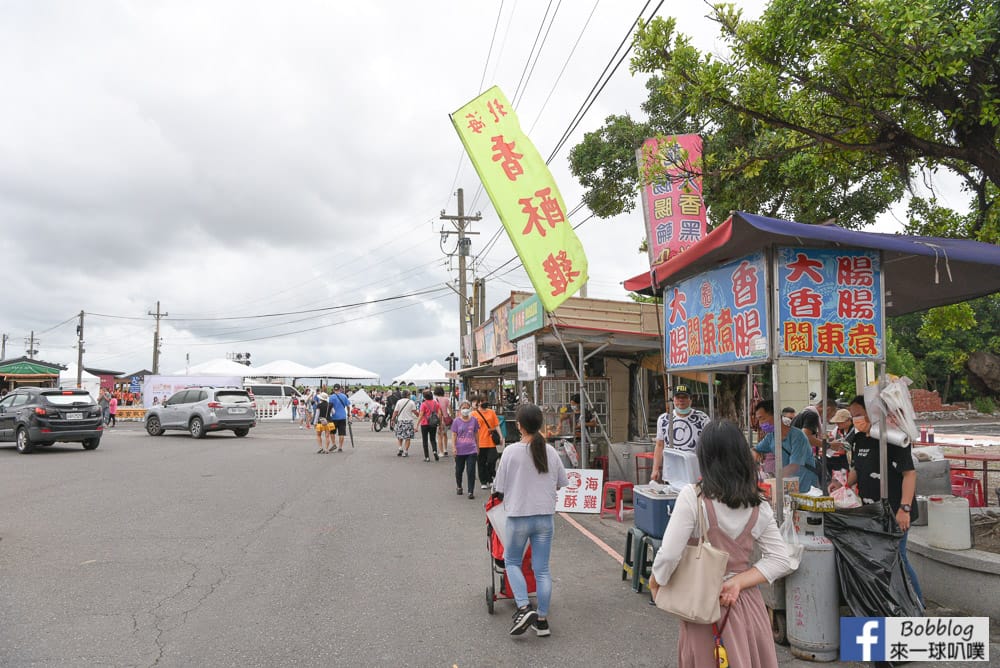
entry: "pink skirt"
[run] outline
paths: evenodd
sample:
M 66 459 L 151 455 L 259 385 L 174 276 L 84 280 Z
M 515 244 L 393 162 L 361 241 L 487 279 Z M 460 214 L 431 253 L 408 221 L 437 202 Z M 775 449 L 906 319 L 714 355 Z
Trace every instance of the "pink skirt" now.
M 730 666 L 734 668 L 777 668 L 778 664 L 769 616 L 758 587 L 742 591 L 730 611 L 721 637 L 728 656 Z M 678 646 L 678 667 L 683 668 L 719 668 L 715 658 L 712 625 L 697 624 L 682 622 Z

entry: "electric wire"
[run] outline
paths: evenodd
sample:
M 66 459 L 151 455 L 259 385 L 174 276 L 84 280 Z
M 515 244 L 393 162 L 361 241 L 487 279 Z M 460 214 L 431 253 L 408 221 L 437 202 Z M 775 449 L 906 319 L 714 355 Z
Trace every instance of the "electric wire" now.
M 527 57 L 514 93 L 510 100 L 512 107 L 516 109 L 518 104 L 517 99 L 523 83 L 526 89 L 527 83 L 525 79 L 532 61 L 532 58 L 535 54 L 535 49 L 538 45 L 550 11 L 553 0 L 549 0 L 545 12 L 541 21 L 532 46 Z M 540 56 L 541 50 L 539 47 L 538 53 Z M 548 30 L 544 36 L 548 37 Z M 551 22 L 549 26 L 551 29 Z

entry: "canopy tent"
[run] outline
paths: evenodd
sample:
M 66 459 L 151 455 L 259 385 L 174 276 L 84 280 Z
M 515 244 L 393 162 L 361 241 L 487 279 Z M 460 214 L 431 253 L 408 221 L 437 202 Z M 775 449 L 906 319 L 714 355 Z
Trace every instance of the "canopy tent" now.
M 187 375 L 210 376 L 226 376 L 231 377 L 236 376 L 241 378 L 258 375 L 257 370 L 252 367 L 248 366 L 226 359 L 215 359 L 193 366 L 175 371 L 169 375 L 178 376 Z
M 433 360 L 427 363 L 419 363 L 412 365 L 407 371 L 392 379 L 394 384 L 403 384 L 426 385 L 448 382 L 447 371 L 439 362 Z
M 313 368 L 307 376 L 313 378 L 320 378 L 338 380 L 371 380 L 376 381 L 380 378 L 379 374 L 358 367 L 353 365 L 341 362 L 331 362 L 320 366 Z
M 968 300 L 1000 291 L 1000 246 L 967 240 L 861 232 L 833 226 L 810 225 L 738 212 L 687 251 L 660 265 L 654 270 L 623 281 L 626 289 L 647 294 L 659 293 L 663 287 L 773 245 L 827 248 L 868 248 L 882 251 L 886 296 L 885 305 L 886 315 L 893 316 Z
M 96 401 L 100 397 L 100 377 L 85 370 L 80 374 L 81 379 L 80 384 L 81 389 L 87 390 Z M 69 364 L 65 370 L 60 371 L 59 376 L 59 387 L 65 389 L 77 388 L 77 381 L 78 367 L 74 364 Z
M 362 407 L 365 412 L 370 412 L 377 402 L 363 389 L 359 389 L 358 391 L 349 396 L 352 406 L 357 406 Z
M 314 370 L 310 367 L 288 360 L 276 360 L 253 368 L 254 375 L 264 377 L 300 378 L 305 377 L 314 377 Z

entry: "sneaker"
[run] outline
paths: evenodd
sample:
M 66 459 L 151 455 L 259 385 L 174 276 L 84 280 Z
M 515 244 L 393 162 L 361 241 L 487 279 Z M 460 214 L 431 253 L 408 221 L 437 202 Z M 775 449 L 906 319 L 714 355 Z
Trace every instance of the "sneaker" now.
M 424 462 L 428 462 L 431 460 L 427 457 L 425 457 L 424 460 Z
M 317 450 L 317 454 L 323 453 L 325 451 L 321 448 Z
M 528 604 L 516 610 L 513 616 L 513 622 L 509 632 L 510 635 L 522 635 L 527 629 L 537 618 L 537 612 Z
M 402 456 L 404 457 L 408 457 L 408 452 L 404 451 Z
M 462 488 L 460 486 L 457 490 L 457 495 L 461 495 L 464 493 Z
M 435 452 L 434 455 L 434 459 L 435 461 L 439 461 L 439 457 L 438 453 Z
M 339 447 L 337 450 L 337 452 L 343 452 L 343 447 Z
M 403 449 L 400 448 L 397 453 L 397 457 L 402 457 L 404 453 Z
M 474 499 L 474 493 L 470 491 L 469 495 L 468 493 L 468 498 L 470 499 Z
M 532 625 L 538 637 L 546 637 L 550 636 L 550 632 L 549 625 L 547 620 L 536 619 Z
M 484 490 L 489 489 L 489 485 L 487 484 L 482 484 L 480 488 Z

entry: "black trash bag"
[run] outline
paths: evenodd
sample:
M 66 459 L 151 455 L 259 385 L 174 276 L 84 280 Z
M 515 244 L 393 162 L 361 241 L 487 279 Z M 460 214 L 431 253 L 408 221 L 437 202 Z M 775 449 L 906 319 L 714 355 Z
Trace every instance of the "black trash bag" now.
M 825 514 L 824 534 L 835 544 L 836 562 L 842 596 L 854 615 L 860 617 L 923 617 L 923 608 L 913 588 L 899 551 L 899 543 L 903 535 L 887 502 L 883 501 L 858 507 Z

